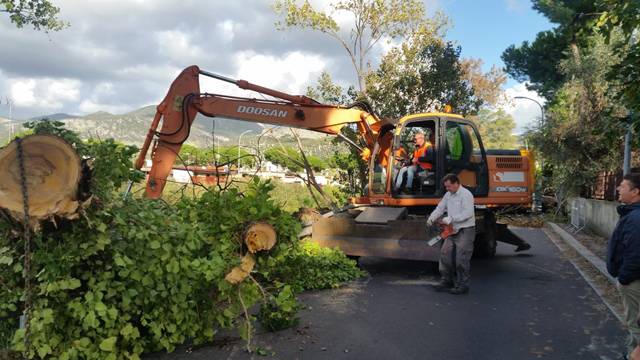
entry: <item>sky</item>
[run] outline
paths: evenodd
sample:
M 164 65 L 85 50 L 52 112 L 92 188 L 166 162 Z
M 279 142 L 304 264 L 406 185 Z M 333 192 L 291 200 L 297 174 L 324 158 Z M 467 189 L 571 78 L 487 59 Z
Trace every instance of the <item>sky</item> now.
M 83 115 L 98 111 L 120 114 L 160 102 L 175 76 L 185 67 L 195 64 L 206 70 L 232 78 L 241 79 L 294 94 L 304 93 L 307 86 L 312 85 L 322 71 L 328 71 L 335 81 L 343 85 L 355 84 L 354 71 L 344 51 L 332 38 L 320 33 L 300 29 L 280 31 L 273 24 L 278 20 L 270 6 L 271 0 L 179 0 L 52 0 L 60 8 L 62 19 L 69 22 L 71 26 L 59 32 L 39 32 L 26 27 L 19 30 L 0 12 L 0 117 L 21 119 L 56 113 Z M 529 0 L 424 0 L 428 12 L 443 11 L 453 23 L 446 38 L 461 45 L 463 57 L 483 58 L 486 71 L 494 65 L 502 67 L 500 55 L 507 46 L 534 39 L 536 34 L 551 27 L 544 17 L 532 10 Z M 528 100 L 515 100 L 504 107 L 515 117 L 519 132 L 541 115 L 538 105 Z M 252 97 L 256 95 L 219 82 L 202 80 L 202 91 Z M 535 93 L 526 91 L 524 84 L 509 79 L 505 87 L 507 96 L 527 96 L 542 101 Z M 318 9 L 326 9 L 332 0 L 310 0 Z M 349 19 L 338 15 L 340 25 L 346 26 Z M 382 53 L 386 47 L 380 46 L 376 51 Z

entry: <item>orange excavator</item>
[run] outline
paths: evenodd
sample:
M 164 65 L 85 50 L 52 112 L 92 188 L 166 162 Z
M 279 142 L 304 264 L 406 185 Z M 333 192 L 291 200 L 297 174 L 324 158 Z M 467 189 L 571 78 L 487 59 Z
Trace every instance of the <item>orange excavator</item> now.
M 240 80 L 235 80 L 190 66 L 182 71 L 172 84 L 164 100 L 160 103 L 135 165 L 136 169 L 141 169 L 152 142 L 152 164 L 146 184 L 146 197 L 159 198 L 182 145 L 187 139 L 197 112 L 207 116 L 294 127 L 338 136 L 359 150 L 362 158 L 368 162 L 368 183 L 362 196 L 350 199 L 350 203 L 339 211 L 328 213 L 313 225 L 312 240 L 323 246 L 337 247 L 352 257 L 364 256 L 437 261 L 439 254 L 439 245 L 430 245 L 425 216 L 435 207 L 445 192 L 440 180 L 447 173 L 457 174 L 462 184 L 474 194 L 477 218 L 475 255 L 494 256 L 497 240 L 516 246 L 516 251 L 526 250 L 531 246 L 508 230 L 505 224 L 496 223 L 495 212 L 507 208 L 531 206 L 534 185 L 534 160 L 532 154 L 522 150 L 488 150 L 484 148 L 476 126 L 461 116 L 449 113 L 424 113 L 405 116 L 400 119 L 380 119 L 367 103 L 359 102 L 349 106 L 341 106 L 322 104 L 308 97 L 288 94 Z M 256 99 L 200 92 L 200 76 L 205 76 L 234 84 L 240 88 L 271 96 L 274 100 Z M 411 141 L 418 134 L 429 141 L 429 149 L 421 153 L 420 164 L 430 164 L 411 178 L 400 169 L 411 161 L 405 154 L 415 153 L 416 144 Z M 357 127 L 361 142 L 354 142 L 340 132 L 349 125 Z

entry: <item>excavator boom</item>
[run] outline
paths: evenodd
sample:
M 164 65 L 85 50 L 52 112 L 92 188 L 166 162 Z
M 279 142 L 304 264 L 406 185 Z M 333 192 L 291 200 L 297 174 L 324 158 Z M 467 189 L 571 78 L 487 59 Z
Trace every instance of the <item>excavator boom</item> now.
M 363 135 L 368 148 L 373 147 L 375 136 L 373 128 L 380 121 L 372 114 L 356 107 L 350 108 L 321 104 L 305 96 L 290 95 L 282 92 L 253 84 L 243 80 L 235 80 L 201 70 L 196 65 L 185 69 L 173 82 L 166 96 L 157 108 L 157 112 L 155 116 L 135 165 L 136 169 L 141 169 L 148 150 L 154 138 L 158 138 L 152 154 L 152 164 L 146 190 L 147 198 L 157 198 L 161 196 L 164 185 L 182 145 L 188 139 L 193 121 L 198 113 L 211 117 L 217 117 L 278 125 L 305 129 L 338 136 L 342 128 L 349 124 L 357 124 L 359 132 Z M 222 81 L 234 83 L 240 88 L 254 91 L 280 99 L 278 100 L 263 100 L 205 93 L 200 93 L 199 75 L 212 77 Z M 156 131 L 161 121 L 161 130 Z

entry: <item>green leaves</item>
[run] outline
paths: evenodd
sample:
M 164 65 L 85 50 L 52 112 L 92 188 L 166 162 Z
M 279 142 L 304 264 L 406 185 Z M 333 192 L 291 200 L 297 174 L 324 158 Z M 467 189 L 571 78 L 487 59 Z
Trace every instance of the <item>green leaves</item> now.
M 101 342 L 99 346 L 100 349 L 107 352 L 113 352 L 117 349 L 116 348 L 117 337 L 109 337 Z
M 464 115 L 477 112 L 485 100 L 475 95 L 470 81 L 465 78 L 467 76 L 460 60 L 461 47 L 455 47 L 451 42 L 443 43 L 435 40 L 434 42 L 412 44 L 412 48 L 397 49 L 385 55 L 378 70 L 369 74 L 367 94 L 375 107 L 383 117 L 399 118 L 409 114 L 441 110 L 446 103 L 454 108 L 456 113 Z
M 243 148 L 239 148 L 236 146 L 218 146 L 214 148 L 199 148 L 195 146 L 187 144 L 184 144 L 181 148 L 178 160 L 182 165 L 210 165 L 217 163 L 219 167 L 225 165 L 236 166 L 239 161 L 242 166 L 247 166 L 254 167 L 256 158 L 251 154 Z M 243 144 L 247 140 L 243 137 Z
M 299 308 L 297 301 L 293 292 L 289 284 L 281 287 L 277 296 L 273 296 L 265 301 L 261 306 L 258 318 L 263 327 L 270 331 L 277 331 L 294 326 L 298 323 L 299 319 L 296 315 Z
M 296 27 L 309 28 L 326 33 L 335 33 L 340 30 L 335 20 L 325 13 L 314 9 L 313 8 L 308 1 L 304 1 L 302 5 L 297 5 L 295 0 L 280 0 L 274 2 L 274 9 L 279 15 L 284 15 L 284 20 L 283 20 L 275 24 L 279 29 L 283 29 L 287 27 Z
M 440 36 L 447 20 L 441 13 L 437 13 L 432 17 L 427 17 L 423 1 L 416 0 L 342 0 L 331 3 L 327 12 L 319 11 L 313 8 L 308 0 L 301 2 L 294 0 L 274 0 L 274 9 L 280 20 L 275 25 L 280 29 L 295 27 L 317 31 L 331 36 L 338 44 L 344 48 L 354 67 L 358 80 L 358 90 L 362 93 L 366 92 L 365 76 L 368 71 L 367 67 L 371 62 L 370 53 L 375 49 L 375 45 L 382 41 L 401 40 L 407 40 L 413 38 L 424 38 L 433 39 Z M 334 15 L 339 13 L 353 19 L 353 23 L 349 29 L 340 29 Z M 342 36 L 348 32 L 349 37 Z
M 1 248 L 0 249 L 0 266 L 4 265 L 8 266 L 12 265 L 14 260 L 12 256 L 11 255 L 11 248 L 7 247 L 3 247 Z
M 0 11 L 8 13 L 11 20 L 19 29 L 26 25 L 31 25 L 35 30 L 54 31 L 62 30 L 70 24 L 58 19 L 60 9 L 47 0 L 30 0 L 26 1 L 22 0 L 0 0 L 0 9 L 5 8 Z
M 299 172 L 303 170 L 303 160 L 298 150 L 288 146 L 282 147 L 274 147 L 267 149 L 264 153 L 265 159 L 288 170 L 295 172 Z M 312 155 L 307 155 L 307 159 L 314 171 L 320 171 L 326 168 L 327 164 L 320 158 Z
M 81 280 L 73 278 L 62 280 L 46 283 L 41 284 L 41 289 L 43 289 L 43 292 L 48 294 L 53 293 L 59 291 L 64 291 L 78 289 L 81 285 Z
M 43 232 L 34 235 L 34 250 L 32 266 L 37 294 L 34 303 L 30 353 L 34 356 L 64 359 L 137 359 L 145 352 L 164 350 L 173 351 L 175 347 L 188 341 L 198 344 L 207 343 L 221 329 L 240 329 L 245 338 L 251 339 L 253 317 L 243 311 L 264 301 L 265 294 L 274 307 L 269 316 L 274 322 L 291 325 L 298 309 L 293 290 L 332 286 L 350 270 L 338 266 L 339 275 L 333 272 L 333 260 L 300 260 L 302 252 L 297 236 L 301 228 L 299 221 L 285 211 L 270 197 L 275 185 L 269 182 L 251 181 L 241 194 L 237 189 L 222 192 L 204 191 L 199 198 L 183 198 L 172 206 L 164 202 L 141 199 L 120 200 L 113 189 L 134 174 L 128 171 L 130 148 L 113 142 L 81 144 L 87 156 L 93 156 L 97 171 L 94 185 L 102 194 L 99 206 L 87 209 L 86 217 L 59 227 L 43 227 Z M 23 285 L 20 259 L 22 248 L 19 234 L 10 224 L 0 220 L 0 306 L 0 347 L 8 346 L 6 339 L 13 338 L 13 350 L 22 351 L 24 331 L 17 330 L 18 309 L 22 308 Z M 242 238 L 247 225 L 257 221 L 266 221 L 276 228 L 278 243 L 268 252 L 257 254 L 258 261 L 252 273 L 255 277 L 233 286 L 223 278 L 243 255 Z M 295 268 L 305 264 L 310 266 L 304 276 L 313 272 L 316 277 L 301 278 Z M 115 178 L 107 179 L 111 165 L 114 169 Z M 325 270 L 328 278 L 319 275 Z M 330 256 L 338 256 L 334 249 Z
M 511 115 L 507 114 L 504 110 L 500 109 L 496 111 L 493 111 L 482 109 L 477 116 L 467 118 L 475 121 L 478 127 L 483 144 L 485 149 L 514 149 L 518 147 L 517 138 L 512 133 L 516 126 L 515 121 Z
M 326 248 L 322 248 L 317 244 L 310 241 L 302 241 L 282 258 L 276 258 L 277 263 L 274 264 L 270 278 L 288 284 L 294 292 L 299 292 L 305 290 L 332 288 L 339 286 L 343 282 L 357 279 L 367 274 L 357 267 L 356 262 L 347 258 L 342 252 L 336 249 Z M 287 291 L 284 291 L 284 296 L 286 297 Z

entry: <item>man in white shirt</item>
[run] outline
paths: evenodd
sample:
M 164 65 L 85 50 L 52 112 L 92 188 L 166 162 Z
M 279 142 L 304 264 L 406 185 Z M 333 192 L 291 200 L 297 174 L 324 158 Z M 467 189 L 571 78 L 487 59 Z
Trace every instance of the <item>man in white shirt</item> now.
M 448 291 L 452 294 L 466 294 L 469 290 L 470 268 L 470 261 L 474 248 L 473 244 L 475 239 L 475 219 L 474 198 L 470 191 L 461 186 L 458 176 L 450 173 L 443 178 L 443 184 L 447 191 L 436 208 L 430 215 L 426 225 L 431 226 L 437 221 L 447 225 L 452 224 L 454 234 L 445 239 L 440 251 L 439 266 L 441 277 L 441 283 L 434 286 L 437 291 Z

